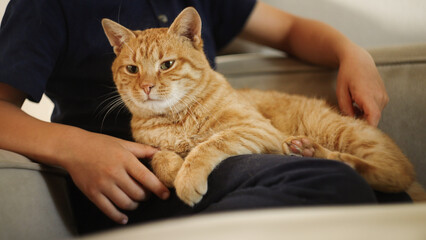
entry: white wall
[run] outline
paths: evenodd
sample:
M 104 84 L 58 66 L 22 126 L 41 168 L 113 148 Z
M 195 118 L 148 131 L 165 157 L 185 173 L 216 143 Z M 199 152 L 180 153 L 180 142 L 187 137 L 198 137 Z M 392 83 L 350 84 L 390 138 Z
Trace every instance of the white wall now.
M 320 20 L 329 24 L 336 28 L 342 32 L 355 42 L 364 47 L 368 48 L 389 45 L 397 45 L 424 42 L 426 42 L 426 0 L 323 0 L 264 0 L 265 2 L 283 9 L 284 10 L 298 15 Z M 53 107 L 51 102 L 45 98 L 40 104 L 31 103 L 27 101 L 24 105 L 23 109 L 32 115 L 44 120 L 48 121 Z M 2 16 L 9 0 L 0 0 L 0 16 Z
M 389 45 L 400 45 L 414 43 L 426 42 L 426 0 L 263 0 L 266 2 L 282 9 L 298 15 L 323 21 L 338 29 L 353 41 L 362 46 L 368 48 Z
M 0 1 L 0 16 L 3 16 L 4 12 L 8 2 L 10 1 L 7 0 L 2 0 L 4 1 Z

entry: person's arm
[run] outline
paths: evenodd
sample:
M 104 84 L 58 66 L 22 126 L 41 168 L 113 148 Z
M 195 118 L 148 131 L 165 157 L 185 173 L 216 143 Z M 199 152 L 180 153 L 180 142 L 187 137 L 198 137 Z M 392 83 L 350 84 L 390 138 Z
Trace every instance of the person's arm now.
M 241 36 L 246 39 L 278 49 L 282 50 L 299 58 L 315 64 L 339 68 L 337 83 L 337 96 L 339 105 L 342 112 L 347 115 L 354 116 L 353 101 L 357 104 L 364 113 L 364 118 L 372 125 L 377 126 L 381 116 L 381 112 L 389 100 L 382 80 L 378 72 L 374 62 L 369 53 L 355 44 L 335 29 L 323 23 L 295 16 L 270 6 L 262 2 L 258 2 L 254 9 L 243 30 Z
M 0 120 L 0 148 L 22 154 L 41 163 L 59 166 L 67 170 L 75 183 L 86 196 L 109 217 L 116 222 L 123 224 L 127 223 L 128 217 L 115 208 L 114 204 L 122 209 L 131 210 L 138 206 L 137 202 L 145 199 L 150 190 L 159 197 L 165 200 L 169 195 L 169 191 L 137 158 L 151 157 L 156 151 L 154 148 L 104 135 L 89 132 L 75 127 L 53 123 L 43 122 L 28 115 L 20 109 L 26 95 L 20 91 L 4 83 L 0 83 L 0 111 L 2 116 Z

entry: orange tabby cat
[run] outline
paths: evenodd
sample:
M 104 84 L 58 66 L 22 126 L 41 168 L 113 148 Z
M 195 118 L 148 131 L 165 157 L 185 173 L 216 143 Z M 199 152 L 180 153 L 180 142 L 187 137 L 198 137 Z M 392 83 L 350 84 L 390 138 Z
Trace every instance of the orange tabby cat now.
M 132 31 L 108 19 L 102 21 L 104 29 L 117 57 L 112 66 L 113 77 L 122 99 L 133 115 L 131 123 L 134 139 L 139 142 L 151 145 L 161 149 L 153 158 L 151 163 L 155 174 L 169 187 L 175 187 L 178 196 L 186 203 L 191 206 L 199 202 L 207 190 L 207 178 L 214 168 L 223 160 L 233 155 L 259 153 L 296 154 L 337 160 L 347 163 L 362 175 L 374 189 L 389 192 L 405 191 L 414 181 L 414 172 L 411 164 L 391 139 L 377 129 L 368 125 L 364 121 L 342 116 L 320 100 L 274 92 L 265 92 L 254 90 L 234 90 L 222 75 L 211 69 L 203 51 L 203 43 L 201 37 L 201 20 L 195 9 L 187 8 L 180 14 L 169 28 L 150 29 L 143 31 Z

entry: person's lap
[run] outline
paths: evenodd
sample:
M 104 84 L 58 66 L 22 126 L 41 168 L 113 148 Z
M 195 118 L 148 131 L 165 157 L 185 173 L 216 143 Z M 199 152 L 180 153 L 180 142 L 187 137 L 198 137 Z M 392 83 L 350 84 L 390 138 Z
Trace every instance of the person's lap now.
M 173 192 L 168 200 L 164 201 L 152 196 L 148 201 L 141 203 L 137 210 L 126 212 L 129 217 L 129 224 L 138 223 L 174 217 L 179 217 L 194 214 L 203 214 L 215 212 L 265 208 L 330 205 L 357 204 L 372 204 L 383 201 L 387 202 L 398 201 L 408 201 L 409 197 L 405 193 L 395 194 L 375 193 L 361 177 L 347 165 L 336 161 L 277 155 L 242 155 L 229 158 L 222 162 L 210 175 L 208 184 L 209 190 L 200 203 L 191 208 L 183 203 Z M 71 184 L 71 196 L 78 228 L 81 233 L 85 233 L 117 226 L 114 222 L 108 219 Z M 380 200 L 376 196 L 385 199 Z

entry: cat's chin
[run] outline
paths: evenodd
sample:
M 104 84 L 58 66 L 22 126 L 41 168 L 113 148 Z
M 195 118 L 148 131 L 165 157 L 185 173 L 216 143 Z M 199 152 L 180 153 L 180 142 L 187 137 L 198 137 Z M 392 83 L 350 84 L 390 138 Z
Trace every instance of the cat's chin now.
M 173 103 L 172 105 L 170 101 L 164 100 L 159 100 L 149 99 L 142 102 L 135 103 L 131 104 L 133 106 L 129 106 L 133 115 L 138 115 L 142 117 L 145 116 L 145 117 L 150 116 L 150 117 L 154 116 L 165 115 L 170 114 L 172 109 L 174 108 Z
M 155 104 L 157 102 L 162 102 L 165 100 L 155 99 L 147 98 L 149 99 L 144 100 L 144 104 L 149 103 Z

